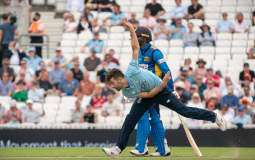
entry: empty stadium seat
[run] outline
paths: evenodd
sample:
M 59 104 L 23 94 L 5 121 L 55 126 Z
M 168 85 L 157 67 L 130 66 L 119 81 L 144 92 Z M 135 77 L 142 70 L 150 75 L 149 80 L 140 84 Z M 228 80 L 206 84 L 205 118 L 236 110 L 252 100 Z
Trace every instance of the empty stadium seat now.
M 46 96 L 45 99 L 45 103 L 60 103 L 60 97 L 58 96 Z
M 181 55 L 181 57 L 183 53 L 184 55 L 184 51 L 182 47 L 170 47 L 169 50 L 169 52 L 167 53 L 175 55 L 178 54 L 176 55 Z
M 118 40 L 108 40 L 107 42 L 107 46 L 110 47 L 118 47 L 122 45 L 122 41 Z
M 112 28 L 111 26 L 110 32 L 115 33 L 123 33 L 125 31 L 124 28 L 125 27 L 119 26 L 113 26 Z
M 155 46 L 158 47 L 168 47 L 168 42 L 169 44 L 168 40 L 155 40 L 154 43 Z
M 183 41 L 181 40 L 170 40 L 170 46 L 173 47 L 183 47 Z
M 215 47 L 205 46 L 201 46 L 200 49 L 200 54 L 207 54 L 205 55 L 210 54 L 214 55 L 215 51 Z
M 217 37 L 217 40 L 232 40 L 232 34 L 230 33 L 218 33 L 216 37 Z
M 231 47 L 230 49 L 230 47 L 216 47 L 216 51 L 215 49 L 216 53 L 215 55 L 224 54 L 230 54 Z
M 216 42 L 216 46 L 219 47 L 231 47 L 231 41 L 227 40 L 217 40 Z
M 232 47 L 241 47 L 246 48 L 247 44 L 247 40 L 233 40 L 232 43 Z
M 62 39 L 65 40 L 77 40 L 78 38 L 77 34 L 75 33 L 65 33 L 62 35 Z
M 61 103 L 64 104 L 68 104 L 73 105 L 77 99 L 76 97 L 72 96 L 63 96 L 61 99 Z
M 117 40 L 121 41 L 123 38 L 123 34 L 121 33 L 113 33 L 109 34 L 109 40 Z
M 233 40 L 247 40 L 248 39 L 248 35 L 245 33 L 236 33 L 234 34 L 233 35 Z

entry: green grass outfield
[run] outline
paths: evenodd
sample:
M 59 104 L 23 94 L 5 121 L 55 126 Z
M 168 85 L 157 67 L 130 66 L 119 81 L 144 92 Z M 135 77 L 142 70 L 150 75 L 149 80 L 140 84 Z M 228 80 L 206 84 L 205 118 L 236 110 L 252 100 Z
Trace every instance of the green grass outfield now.
M 55 148 L 0 148 L 0 160 L 98 160 L 111 159 L 106 157 L 99 147 L 67 148 L 60 148 Z M 180 160 L 255 160 L 255 148 L 241 148 L 229 147 L 225 148 L 211 147 L 200 147 L 203 157 L 199 158 L 197 157 L 191 147 L 171 147 L 172 155 L 169 157 L 160 157 L 156 158 L 148 157 L 135 157 L 128 153 L 131 147 L 129 147 L 120 155 L 122 156 L 118 159 L 133 160 L 139 159 L 137 160 L 147 159 L 151 160 L 155 159 L 159 160 L 163 159 Z M 150 152 L 153 152 L 153 148 L 150 146 Z

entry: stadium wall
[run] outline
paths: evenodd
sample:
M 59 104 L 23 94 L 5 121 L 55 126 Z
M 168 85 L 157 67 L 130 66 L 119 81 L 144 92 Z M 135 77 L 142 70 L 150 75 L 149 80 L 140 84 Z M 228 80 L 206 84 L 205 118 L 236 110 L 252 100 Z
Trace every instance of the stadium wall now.
M 55 146 L 64 147 L 81 147 L 110 146 L 114 145 L 116 141 L 120 131 L 119 129 L 0 129 L 0 147 L 57 147 Z M 255 129 L 232 129 L 225 132 L 221 132 L 220 130 L 212 129 L 209 130 L 205 129 L 191 129 L 191 132 L 195 140 L 199 146 L 229 147 L 255 147 Z M 170 146 L 189 146 L 186 136 L 182 128 L 180 128 L 176 130 L 166 130 L 166 137 Z M 130 137 L 128 145 L 133 147 L 135 143 L 135 132 L 133 132 Z M 149 145 L 152 145 L 151 141 Z

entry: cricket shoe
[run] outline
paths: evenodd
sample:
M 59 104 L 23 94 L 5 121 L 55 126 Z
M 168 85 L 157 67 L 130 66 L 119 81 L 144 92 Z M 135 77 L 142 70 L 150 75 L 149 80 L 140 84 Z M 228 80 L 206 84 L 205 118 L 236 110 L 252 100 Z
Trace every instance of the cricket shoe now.
M 144 152 L 141 152 L 136 149 L 130 151 L 131 154 L 135 156 L 147 156 L 148 154 L 148 149 L 147 144 L 144 149 Z
M 225 119 L 222 117 L 220 113 L 216 112 L 216 124 L 219 126 L 220 130 L 225 131 L 226 131 L 227 128 Z
M 115 146 L 116 147 L 108 148 L 102 148 L 102 151 L 108 156 L 114 158 L 118 158 L 120 155 L 121 149 L 120 151 L 119 147 Z
M 155 157 L 168 156 L 172 155 L 171 154 L 170 148 L 169 147 L 167 143 L 167 141 L 168 140 L 164 139 L 164 143 L 165 153 L 166 154 L 162 155 L 158 152 L 157 152 L 150 154 L 150 156 Z

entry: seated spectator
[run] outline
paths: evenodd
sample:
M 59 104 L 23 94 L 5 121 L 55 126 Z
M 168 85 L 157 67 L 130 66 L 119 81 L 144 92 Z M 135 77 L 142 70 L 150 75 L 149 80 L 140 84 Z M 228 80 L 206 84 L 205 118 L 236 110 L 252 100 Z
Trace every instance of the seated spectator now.
M 119 64 L 118 66 L 115 62 L 112 62 L 112 56 L 109 54 L 105 54 L 104 58 L 104 62 L 107 64 L 107 68 L 110 69 L 119 68 Z M 103 68 L 101 63 L 98 67 L 98 70 Z
M 151 3 L 147 3 L 145 7 L 145 9 L 149 9 L 151 13 L 151 16 L 155 17 L 156 18 L 157 18 L 165 14 L 165 10 L 164 9 L 160 3 L 157 3 L 157 0 L 152 0 L 152 1 Z
M 197 63 L 196 61 L 197 67 L 198 68 L 195 68 L 194 74 L 195 78 L 197 76 L 201 76 L 202 77 L 202 81 L 206 76 L 206 72 L 207 73 L 205 66 L 206 65 L 206 61 L 205 61 L 202 59 L 198 59 Z
M 156 19 L 153 17 L 152 17 L 149 9 L 145 9 L 144 12 L 144 16 L 143 18 L 139 20 L 139 26 L 141 26 L 149 28 L 152 30 L 153 30 L 156 24 Z
M 136 18 L 136 12 L 131 12 L 130 17 L 132 17 L 128 20 L 132 25 L 133 23 L 134 28 L 138 28 L 139 22 Z
M 24 121 L 22 116 L 22 112 L 17 108 L 17 105 L 15 100 L 12 100 L 10 103 L 10 108 L 3 116 L 3 121 L 4 123 L 15 124 L 23 123 Z
M 253 124 L 254 122 L 255 124 L 255 101 L 254 101 L 249 105 L 251 106 L 247 109 L 247 113 L 251 116 Z M 0 110 L 0 117 L 1 115 L 1 108 Z
M 180 81 L 184 82 L 185 88 L 188 92 L 189 91 L 191 86 L 191 80 L 193 83 L 194 78 L 193 80 L 193 77 L 189 77 L 188 72 L 189 71 L 187 67 L 180 67 L 180 72 L 179 76 L 175 79 L 175 82 Z
M 88 21 L 87 17 L 83 15 L 80 20 L 77 28 L 77 33 L 79 34 L 86 31 L 91 31 L 92 29 L 91 23 Z
M 93 13 L 92 13 L 90 8 L 88 7 L 87 7 L 84 9 L 83 16 L 85 16 L 88 22 L 91 23 L 94 18 L 94 17 Z
M 105 79 L 108 71 L 109 71 L 107 62 L 103 62 L 102 64 L 102 68 L 98 70 L 97 75 L 97 82 L 98 82 L 101 83 L 99 82 L 104 83 L 105 81 Z
M 25 88 L 24 86 L 25 90 L 29 90 L 32 86 L 31 81 L 30 83 L 31 79 L 30 80 L 26 80 L 26 74 L 23 72 L 25 71 L 21 71 L 13 84 L 14 89 L 17 89 L 17 85 L 18 81 L 23 81 L 25 84 Z
M 216 74 L 215 75 L 212 68 L 208 68 L 207 70 L 206 79 L 205 83 L 207 84 L 208 79 L 212 79 L 214 84 L 214 86 L 219 88 L 220 84 L 220 76 Z
M 119 66 L 120 66 L 119 60 L 118 59 L 114 57 L 115 53 L 115 50 L 114 49 L 110 49 L 108 53 L 110 57 L 111 61 L 112 62 Z
M 184 25 L 182 25 L 182 20 L 180 19 L 176 19 L 175 22 L 175 24 L 172 24 L 169 29 L 169 33 L 171 37 L 171 39 L 182 39 L 184 34 L 186 33 L 184 32 L 188 32 L 187 31 Z
M 188 8 L 188 18 L 191 19 L 199 19 L 204 20 L 204 13 L 205 13 L 202 5 L 198 3 L 198 0 L 191 0 L 191 4 L 192 3 Z
M 15 41 L 13 41 L 9 43 L 9 47 L 8 51 L 4 52 L 8 55 L 4 55 L 10 60 L 10 64 L 13 65 L 19 65 L 21 60 L 26 57 L 27 57 L 25 52 L 21 49 L 20 50 L 19 44 Z
M 255 85 L 254 87 L 255 83 L 251 82 L 251 78 L 250 74 L 246 73 L 245 75 L 244 73 L 244 80 L 242 84 L 241 85 L 242 88 L 247 86 L 248 88 L 249 86 L 252 95 L 254 95 Z
M 240 97 L 241 100 L 244 98 L 248 100 L 248 102 L 252 102 L 253 100 L 252 93 L 251 95 L 251 90 L 249 86 L 244 86 L 243 89 L 242 93 Z
M 52 84 L 54 85 L 57 90 L 58 88 L 58 87 L 61 81 L 63 81 L 65 77 L 66 71 L 64 68 L 61 68 L 58 61 L 55 61 L 55 65 L 54 66 L 50 72 L 49 75 L 49 79 L 51 83 Z
M 239 106 L 243 106 L 246 111 L 248 111 L 249 108 L 251 108 L 252 101 L 248 101 L 250 100 L 246 97 L 242 97 L 244 98 L 240 98 L 239 105 Z M 237 109 L 237 108 L 236 107 L 236 109 Z
M 49 79 L 49 73 L 46 71 L 43 72 L 41 72 L 39 78 L 38 82 L 40 87 L 40 88 L 44 89 L 46 95 L 50 94 L 51 92 L 52 94 L 52 89 L 55 90 L 57 89 L 54 87 L 53 86 L 50 82 Z
M 247 124 L 251 124 L 252 123 L 251 118 L 247 113 L 246 115 L 246 112 L 243 106 L 239 106 L 238 108 L 238 112 L 236 117 L 234 118 L 234 122 L 238 127 L 242 128 L 243 126 L 243 125 Z
M 193 94 L 198 93 L 199 95 L 200 101 L 204 100 L 203 94 L 201 94 L 199 93 L 199 89 L 197 85 L 195 84 L 191 85 L 191 87 L 189 93 L 190 91 L 190 98 L 188 99 L 192 99 Z
M 255 41 L 254 39 L 254 44 L 252 48 L 249 49 L 248 55 L 248 59 L 255 59 Z
M 37 81 L 33 81 L 32 83 L 32 87 L 28 92 L 28 99 L 32 100 L 34 102 L 43 102 L 44 98 L 44 89 L 43 89 L 39 87 L 39 83 Z
M 233 94 L 233 89 L 232 87 L 228 87 L 228 94 L 223 96 L 221 100 L 221 104 L 226 104 L 232 108 L 236 109 L 238 106 L 239 105 L 238 98 L 237 96 Z
M 251 82 L 255 80 L 255 75 L 254 71 L 249 68 L 249 63 L 244 63 L 243 67 L 243 71 L 240 72 L 239 77 L 239 84 L 243 84 L 245 77 L 245 75 L 248 76 L 250 75 L 251 79 L 250 80 Z
M 0 96 L 11 96 L 14 89 L 12 84 L 10 80 L 9 81 L 9 77 L 8 72 L 4 72 L 2 75 L 2 80 L 0 80 Z
M 78 80 L 80 82 L 83 78 L 83 73 L 80 68 L 80 64 L 81 63 L 78 62 L 74 63 L 74 68 L 71 69 L 72 73 L 73 73 L 74 79 Z
M 85 0 L 86 8 L 88 8 L 92 9 L 96 11 L 103 12 L 112 12 L 112 9 L 110 9 L 114 6 L 112 5 L 116 3 L 115 0 L 107 0 L 99 1 L 89 0 Z
M 21 73 L 25 73 L 24 74 L 24 80 L 26 81 L 30 81 L 34 79 L 35 73 L 33 69 L 32 68 L 28 68 L 27 65 L 27 61 L 23 59 L 22 61 L 21 59 L 20 65 L 21 63 L 20 68 L 18 68 L 16 72 L 20 74 L 18 74 L 17 73 L 15 80 L 17 81 L 19 79 L 23 79 L 23 78 L 19 77 L 22 76 L 23 76 Z M 40 65 L 42 61 L 38 64 Z
M 237 12 L 236 17 L 236 18 L 233 25 L 234 25 L 234 32 L 237 33 L 247 33 L 249 28 L 249 27 L 245 20 L 244 19 L 243 14 L 241 12 Z
M 72 109 L 71 118 L 71 122 L 69 123 L 78 123 L 82 116 L 84 112 L 84 110 L 85 109 L 81 108 L 81 102 L 78 100 L 76 100 L 75 105 L 75 109 Z
M 66 10 L 70 12 L 79 12 L 81 13 L 84 9 L 85 5 L 84 7 L 84 0 L 67 0 L 66 5 Z
M 5 123 L 3 121 L 3 116 L 5 112 L 5 108 L 1 102 L 0 103 L 0 124 L 1 124 Z
M 81 117 L 79 121 L 79 123 L 85 123 L 83 122 L 92 123 L 97 123 L 98 121 L 97 115 L 94 111 L 94 110 L 91 106 L 87 106 L 85 111 Z
M 89 47 L 91 51 L 92 50 L 93 50 L 97 53 L 104 53 L 104 41 L 100 39 L 99 38 L 99 34 L 100 33 L 96 32 L 95 31 L 93 39 L 89 40 L 83 47 L 82 45 L 81 52 L 84 53 L 85 53 L 85 47 Z
M 187 16 L 187 11 L 188 13 L 187 8 L 187 6 L 183 5 L 182 4 L 182 0 L 175 0 L 176 5 L 172 10 L 171 14 L 171 18 L 172 18 L 174 24 L 175 19 L 181 19 Z
M 49 66 L 53 66 L 56 61 L 58 61 L 60 66 L 60 67 L 64 67 L 66 64 L 66 58 L 63 56 L 61 48 L 60 47 L 56 49 L 56 55 L 54 56 L 49 64 Z
M 200 27 L 202 31 L 202 34 L 201 32 L 198 39 L 199 41 L 199 45 L 202 46 L 216 46 L 215 41 L 214 35 L 213 34 L 210 30 L 210 26 L 206 25 L 208 24 L 204 24 Z
M 91 96 L 92 95 L 94 91 L 96 86 L 94 82 L 90 81 L 89 77 L 89 73 L 85 72 L 84 74 L 83 72 L 83 80 L 80 81 L 80 91 L 83 95 L 87 96 Z
M 4 58 L 2 62 L 2 67 L 0 67 L 0 77 L 2 78 L 4 72 L 7 72 L 9 77 L 10 82 L 11 81 L 14 80 L 15 73 L 14 72 L 13 68 L 10 67 L 9 63 L 9 59 L 8 58 Z
M 117 103 L 115 99 L 114 101 L 114 96 L 111 92 L 110 94 L 108 94 L 107 98 L 107 102 L 103 104 L 103 106 L 101 114 L 103 117 L 112 116 L 120 116 L 120 108 L 119 110 L 120 104 Z
M 216 104 L 214 100 L 212 99 L 210 99 L 206 101 L 206 107 L 205 107 L 207 110 L 214 111 L 216 110 Z
M 25 90 L 25 82 L 21 80 L 20 79 L 17 83 L 17 87 L 12 94 L 11 98 L 12 96 L 12 100 L 13 99 L 19 102 L 26 102 L 28 98 L 28 92 L 29 91 Z
M 108 27 L 105 21 L 103 21 L 101 25 L 99 25 L 98 20 L 99 19 L 94 19 L 91 21 L 92 29 L 93 34 L 94 33 L 98 32 L 99 33 L 107 33 L 108 29 L 106 28 Z
M 104 103 L 106 102 L 106 98 L 103 96 L 102 95 L 102 88 L 98 86 L 95 88 L 95 91 L 92 97 L 91 96 L 90 105 L 93 109 L 98 109 L 102 108 Z
M 87 59 L 85 59 L 83 64 L 86 70 L 89 71 L 96 71 L 98 66 L 102 63 L 101 62 L 100 57 L 99 59 L 96 55 L 96 51 L 95 50 L 91 50 L 91 56 L 86 58 Z
M 207 85 L 207 89 L 204 90 L 203 94 L 205 98 L 205 100 L 208 100 L 212 95 L 216 95 L 217 96 L 217 100 L 220 100 L 221 98 L 221 94 L 219 88 L 215 87 L 214 86 L 213 80 L 212 79 L 208 79 Z
M 29 123 L 40 123 L 40 118 L 45 115 L 45 112 L 44 111 L 41 113 L 33 108 L 33 102 L 34 104 L 33 100 L 29 100 L 31 99 L 27 100 L 27 108 L 24 110 L 22 115 L 23 115 L 24 122 Z
M 255 23 L 255 9 L 252 13 L 252 24 L 254 27 Z
M 58 91 L 60 96 L 64 95 L 67 96 L 74 96 L 78 94 L 79 87 L 79 83 L 75 78 L 74 80 L 72 71 L 68 70 L 65 75 L 65 79 L 60 82 L 58 87 Z
M 102 91 L 101 95 L 106 98 L 107 98 L 109 94 L 111 94 L 115 97 L 114 98 L 118 96 L 119 96 L 118 91 L 117 93 L 114 89 L 110 88 L 109 84 L 106 83 L 102 89 Z
M 114 26 L 118 26 L 122 25 L 122 21 L 125 17 L 124 13 L 120 10 L 120 6 L 119 5 L 115 3 L 113 6 L 113 12 L 111 16 L 106 18 L 104 21 L 107 21 L 109 18 L 111 21 L 111 25 Z
M 185 58 L 184 61 L 184 67 L 187 67 L 189 70 L 189 72 L 194 72 L 193 71 L 193 67 L 192 69 L 191 62 L 192 64 L 191 58 Z M 192 74 L 193 74 L 194 73 L 192 73 Z
M 175 83 L 175 88 L 177 89 L 175 89 L 178 94 L 180 97 L 181 102 L 185 104 L 187 104 L 188 101 L 190 96 L 189 92 L 185 89 L 185 85 L 184 82 L 180 81 Z
M 77 30 L 77 23 L 75 21 L 74 15 L 72 14 L 69 15 L 69 19 L 68 23 L 64 23 L 63 28 L 63 32 L 68 33 L 75 33 Z
M 227 12 L 223 12 L 222 15 L 222 19 L 218 21 L 217 25 L 216 26 L 216 33 L 233 33 L 234 30 L 232 22 L 229 20 L 228 21 L 228 16 Z
M 35 72 L 35 78 L 33 79 L 38 80 L 39 80 L 40 76 L 39 78 L 41 72 L 47 71 L 47 67 L 44 61 L 41 61 L 39 65 L 39 69 Z
M 197 47 L 198 45 L 198 38 L 199 34 L 194 32 L 193 29 L 194 26 L 192 22 L 189 22 L 187 26 L 188 26 L 188 30 L 189 30 L 188 32 L 184 33 L 183 38 L 184 47 Z
M 69 70 L 73 69 L 75 64 L 78 63 L 80 64 L 79 57 L 80 56 L 75 56 L 68 62 L 67 62 L 65 67 L 68 71 Z M 85 70 L 83 65 L 80 65 L 80 69 L 83 73 Z
M 203 84 L 203 80 L 202 76 L 198 75 L 194 78 L 196 78 L 196 83 L 195 83 L 198 87 L 198 92 L 201 98 L 201 100 L 204 100 L 204 95 L 203 94 L 204 90 L 208 87 L 207 86 L 204 82 Z
M 167 20 L 163 19 L 159 18 L 158 20 L 157 18 L 157 23 L 153 31 L 154 35 L 154 39 L 157 40 L 168 40 L 168 34 L 167 25 L 165 25 L 166 21 Z
M 220 110 L 220 112 L 224 119 L 226 120 L 227 126 L 232 126 L 230 125 L 234 124 L 234 115 L 235 113 L 232 107 L 231 109 L 228 104 L 222 104 Z
M 38 68 L 40 63 L 42 60 L 39 56 L 37 56 L 35 52 L 36 52 L 35 48 L 34 47 L 30 47 L 28 51 L 28 58 L 26 57 L 23 59 L 25 60 L 27 64 L 27 68 L 30 69 L 31 69 L 35 72 Z
M 225 76 L 224 81 L 225 82 L 220 84 L 220 88 L 222 95 L 227 95 L 228 93 L 228 87 L 232 87 L 233 89 L 233 94 L 237 96 L 239 96 L 241 92 L 241 88 L 240 87 L 237 83 L 233 82 L 229 76 Z

